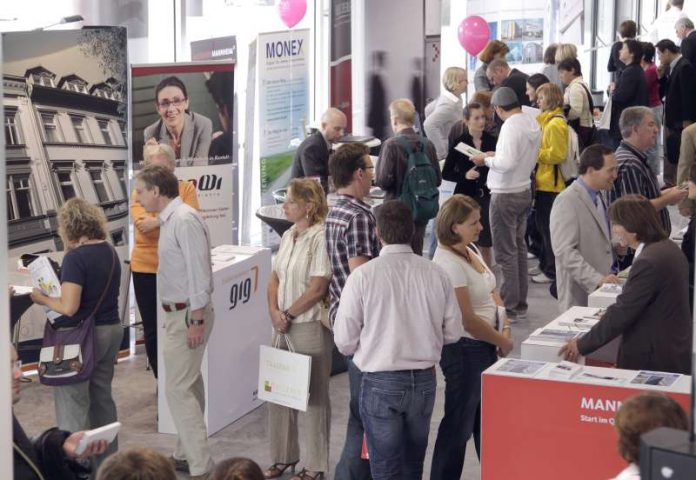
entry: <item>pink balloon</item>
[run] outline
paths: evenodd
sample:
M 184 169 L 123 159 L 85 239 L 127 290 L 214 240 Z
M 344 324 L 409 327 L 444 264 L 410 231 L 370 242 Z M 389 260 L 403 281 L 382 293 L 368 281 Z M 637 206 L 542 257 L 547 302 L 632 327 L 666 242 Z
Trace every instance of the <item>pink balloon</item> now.
M 306 0 L 281 0 L 278 5 L 279 14 L 282 20 L 288 28 L 292 28 L 302 20 L 306 14 L 307 6 Z
M 461 45 L 469 54 L 476 55 L 481 52 L 488 42 L 490 37 L 490 29 L 488 24 L 485 19 L 479 16 L 470 16 L 462 21 L 458 28 L 458 38 Z

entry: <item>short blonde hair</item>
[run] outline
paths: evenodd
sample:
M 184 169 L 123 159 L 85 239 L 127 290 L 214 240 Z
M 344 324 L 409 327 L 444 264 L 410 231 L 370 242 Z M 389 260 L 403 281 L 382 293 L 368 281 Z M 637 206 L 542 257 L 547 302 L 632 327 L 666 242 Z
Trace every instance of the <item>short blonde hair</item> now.
M 143 160 L 142 165 L 146 166 L 150 164 L 153 157 L 160 155 L 164 156 L 168 161 L 172 172 L 176 167 L 176 156 L 174 151 L 170 145 L 162 143 L 158 143 L 156 144 L 145 144 L 143 151 Z
M 562 61 L 570 58 L 577 59 L 577 49 L 576 45 L 567 43 L 560 43 L 557 47 L 555 57 L 555 63 L 558 64 Z
M 390 116 L 396 119 L 400 125 L 413 125 L 415 121 L 415 113 L 416 115 L 415 107 L 411 100 L 407 99 L 397 99 L 389 105 Z
M 499 40 L 490 40 L 484 48 L 479 54 L 478 57 L 480 61 L 486 64 L 490 63 L 497 55 L 509 53 L 509 47 L 503 42 Z
M 438 242 L 445 246 L 453 246 L 461 241 L 460 236 L 453 231 L 452 226 L 463 223 L 469 218 L 473 211 L 480 210 L 480 205 L 470 197 L 462 194 L 456 194 L 449 198 L 440 208 L 436 218 L 436 231 Z
M 103 210 L 99 207 L 91 204 L 81 198 L 72 198 L 66 202 L 58 211 L 57 215 L 58 225 L 58 231 L 64 243 L 73 242 L 85 237 L 90 240 L 102 240 L 106 239 L 106 228 L 107 220 Z
M 455 86 L 460 83 L 458 78 L 463 77 L 466 79 L 467 72 L 465 69 L 458 67 L 450 67 L 445 70 L 442 80 L 443 87 L 448 91 L 452 92 Z
M 548 105 L 548 109 L 551 110 L 561 107 L 563 104 L 563 94 L 559 86 L 553 83 L 546 83 L 539 86 L 536 90 L 536 96 L 542 95 L 546 98 Z
M 319 182 L 310 178 L 297 178 L 290 181 L 288 188 L 288 195 L 292 194 L 293 201 L 303 206 L 311 203 L 311 208 L 307 215 L 310 225 L 323 222 L 327 216 L 328 208 L 324 190 Z

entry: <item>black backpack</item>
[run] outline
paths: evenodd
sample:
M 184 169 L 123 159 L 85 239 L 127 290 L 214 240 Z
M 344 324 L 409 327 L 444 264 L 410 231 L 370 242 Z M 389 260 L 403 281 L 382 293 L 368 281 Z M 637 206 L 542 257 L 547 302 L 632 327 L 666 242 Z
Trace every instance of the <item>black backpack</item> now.
M 421 136 L 417 149 L 413 148 L 408 140 L 402 136 L 396 136 L 397 140 L 405 150 L 407 155 L 407 166 L 402 185 L 400 200 L 410 207 L 415 222 L 424 223 L 436 216 L 439 209 L 439 191 L 437 185 L 437 174 L 426 153 L 427 140 Z

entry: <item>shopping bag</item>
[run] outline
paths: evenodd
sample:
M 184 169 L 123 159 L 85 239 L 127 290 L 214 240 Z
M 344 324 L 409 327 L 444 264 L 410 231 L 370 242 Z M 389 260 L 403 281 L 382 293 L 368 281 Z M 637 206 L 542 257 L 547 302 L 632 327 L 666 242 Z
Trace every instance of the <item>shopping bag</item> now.
M 262 400 L 306 412 L 309 398 L 309 390 L 311 370 L 311 356 L 295 353 L 294 348 L 287 335 L 277 335 L 274 346 L 260 346 L 260 355 L 258 389 L 258 397 Z M 279 349 L 281 337 L 287 344 L 288 350 Z
M 610 95 L 604 106 L 603 112 L 598 125 L 597 126 L 597 130 L 609 130 L 611 123 L 612 99 Z

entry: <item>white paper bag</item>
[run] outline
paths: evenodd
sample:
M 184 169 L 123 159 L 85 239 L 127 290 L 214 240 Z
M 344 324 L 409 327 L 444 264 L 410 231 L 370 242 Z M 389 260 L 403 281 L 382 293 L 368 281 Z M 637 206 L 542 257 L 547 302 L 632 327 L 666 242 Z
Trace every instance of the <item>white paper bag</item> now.
M 607 101 L 604 106 L 604 109 L 597 128 L 599 130 L 609 130 L 610 128 L 611 121 L 612 99 L 610 95 Z
M 295 353 L 293 348 L 287 337 L 283 335 L 291 351 L 264 345 L 260 346 L 260 357 L 258 387 L 258 398 L 262 400 L 306 412 L 309 398 L 309 390 L 311 370 L 311 356 Z M 276 340 L 276 346 L 280 336 Z

